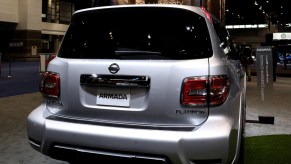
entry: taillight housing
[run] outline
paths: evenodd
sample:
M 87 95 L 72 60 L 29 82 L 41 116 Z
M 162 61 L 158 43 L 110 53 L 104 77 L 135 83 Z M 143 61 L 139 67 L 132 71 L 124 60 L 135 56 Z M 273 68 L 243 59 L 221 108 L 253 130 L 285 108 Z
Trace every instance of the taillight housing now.
M 191 106 L 205 106 L 209 103 L 210 106 L 215 106 L 223 104 L 226 100 L 229 94 L 230 88 L 230 79 L 225 75 L 216 75 L 214 76 L 209 76 L 189 77 L 184 79 L 182 87 L 181 98 L 181 103 L 182 105 Z
M 58 73 L 50 72 L 46 72 L 42 74 L 40 86 L 40 91 L 45 97 L 58 98 L 60 95 L 60 77 Z

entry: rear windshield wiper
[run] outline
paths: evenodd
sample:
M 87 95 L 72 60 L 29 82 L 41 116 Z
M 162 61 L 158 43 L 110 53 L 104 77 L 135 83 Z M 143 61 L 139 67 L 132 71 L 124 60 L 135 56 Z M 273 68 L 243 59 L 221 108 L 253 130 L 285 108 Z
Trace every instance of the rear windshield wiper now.
M 115 55 L 119 56 L 123 56 L 138 55 L 148 55 L 146 54 L 153 55 L 159 55 L 163 54 L 161 52 L 149 51 L 131 50 L 133 51 L 115 51 Z

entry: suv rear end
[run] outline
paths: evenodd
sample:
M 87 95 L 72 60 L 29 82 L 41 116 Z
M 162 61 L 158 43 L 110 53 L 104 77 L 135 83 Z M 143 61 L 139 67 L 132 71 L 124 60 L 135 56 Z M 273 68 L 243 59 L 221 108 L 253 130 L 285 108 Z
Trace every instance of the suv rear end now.
M 74 14 L 69 28 L 65 36 L 57 57 L 49 63 L 48 72 L 43 74 L 40 89 L 44 97 L 44 102 L 28 116 L 28 137 L 33 148 L 53 158 L 65 160 L 72 162 L 84 162 L 89 156 L 101 161 L 113 158 L 166 163 L 230 163 L 237 160 L 240 145 L 244 107 L 244 74 L 238 62 L 234 60 L 229 60 L 227 55 L 231 49 L 223 46 L 215 28 L 211 15 L 199 8 L 187 6 L 167 5 L 131 5 L 127 6 L 104 7 L 88 9 L 79 11 Z

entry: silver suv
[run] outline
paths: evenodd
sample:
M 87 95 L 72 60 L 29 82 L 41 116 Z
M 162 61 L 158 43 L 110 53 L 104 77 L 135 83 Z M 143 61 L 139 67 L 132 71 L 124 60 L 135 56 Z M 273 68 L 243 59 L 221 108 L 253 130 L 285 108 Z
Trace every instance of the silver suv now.
M 28 116 L 28 136 L 31 146 L 38 151 L 53 158 L 68 161 L 72 163 L 87 163 L 91 161 L 100 161 L 106 163 L 116 162 L 185 164 L 204 163 L 237 163 L 242 152 L 242 145 L 245 114 L 245 91 L 246 87 L 245 74 L 227 31 L 221 23 L 203 9 L 191 6 L 175 5 L 135 5 L 100 7 L 81 10 L 74 13 L 69 27 L 57 56 L 49 64 L 47 72 L 43 74 L 40 89 L 45 101 Z

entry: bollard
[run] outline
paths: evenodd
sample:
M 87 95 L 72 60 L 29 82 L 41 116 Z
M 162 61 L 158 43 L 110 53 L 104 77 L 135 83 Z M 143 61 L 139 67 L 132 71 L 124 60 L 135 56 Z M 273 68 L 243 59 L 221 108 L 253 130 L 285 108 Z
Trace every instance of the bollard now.
M 9 73 L 8 78 L 12 78 L 11 71 L 11 59 L 9 59 Z
M 2 71 L 2 53 L 0 53 L 0 77 L 1 79 Z

